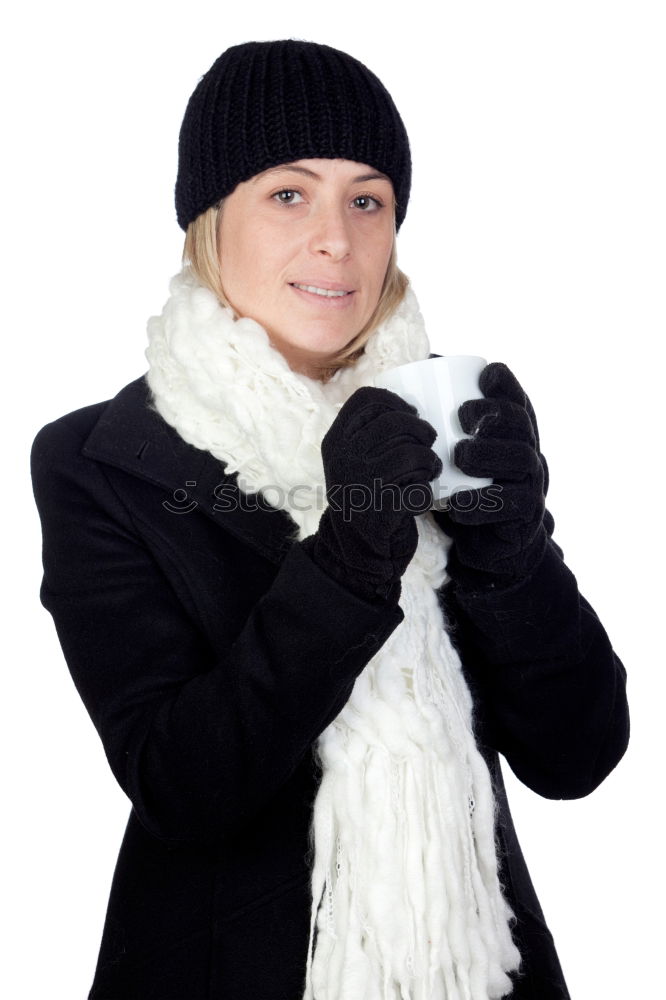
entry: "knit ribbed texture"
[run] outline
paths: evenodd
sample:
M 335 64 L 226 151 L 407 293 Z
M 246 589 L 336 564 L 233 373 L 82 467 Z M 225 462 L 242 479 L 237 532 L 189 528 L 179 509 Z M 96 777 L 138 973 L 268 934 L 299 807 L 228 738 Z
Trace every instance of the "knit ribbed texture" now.
M 179 163 L 176 187 L 176 210 L 179 224 L 184 230 L 197 216 L 232 192 L 236 185 L 273 166 L 306 158 L 341 158 L 368 164 L 388 176 L 393 184 L 397 203 L 396 222 L 398 229 L 405 217 L 411 182 L 411 161 L 407 133 L 392 99 L 380 80 L 360 62 L 340 50 L 311 42 L 286 40 L 247 43 L 226 49 L 200 81 L 188 103 L 179 138 Z

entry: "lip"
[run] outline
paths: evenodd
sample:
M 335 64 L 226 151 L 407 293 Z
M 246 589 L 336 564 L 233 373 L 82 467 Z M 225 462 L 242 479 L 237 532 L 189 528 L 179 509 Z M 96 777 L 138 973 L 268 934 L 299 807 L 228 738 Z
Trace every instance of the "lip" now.
M 331 291 L 342 291 L 351 292 L 355 290 L 347 285 L 338 282 L 334 282 L 322 279 L 312 278 L 300 278 L 289 282 L 290 286 L 296 284 L 303 285 L 307 285 L 316 287 Z
M 347 295 L 333 296 L 325 296 L 299 288 L 290 282 L 289 287 L 304 303 L 318 311 L 343 310 L 350 308 L 354 301 L 355 291 L 346 289 L 344 285 L 333 283 L 326 284 L 311 282 L 307 282 L 307 284 L 333 291 L 347 291 Z M 299 282 L 300 285 L 306 282 Z

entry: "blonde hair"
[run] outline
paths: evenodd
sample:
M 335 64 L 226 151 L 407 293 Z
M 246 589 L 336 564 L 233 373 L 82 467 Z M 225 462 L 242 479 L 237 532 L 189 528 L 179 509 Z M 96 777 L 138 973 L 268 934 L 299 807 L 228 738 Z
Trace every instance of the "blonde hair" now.
M 219 263 L 219 236 L 222 201 L 199 215 L 187 228 L 183 253 L 183 262 L 188 264 L 201 284 L 213 292 L 223 306 L 233 309 L 224 294 Z M 346 347 L 335 356 L 327 366 L 320 368 L 321 381 L 327 381 L 338 369 L 351 366 L 363 352 L 364 345 L 376 328 L 392 314 L 402 300 L 409 284 L 409 278 L 398 268 L 395 235 L 380 296 L 376 307 L 366 324 Z

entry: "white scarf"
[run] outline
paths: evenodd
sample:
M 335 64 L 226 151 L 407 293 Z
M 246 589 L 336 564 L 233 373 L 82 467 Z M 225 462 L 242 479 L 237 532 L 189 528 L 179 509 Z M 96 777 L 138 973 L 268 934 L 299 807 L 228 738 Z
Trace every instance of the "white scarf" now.
M 447 540 L 430 515 L 418 517 L 418 548 L 402 579 L 401 605 L 405 618 L 358 677 L 346 706 L 316 741 L 322 776 L 314 806 L 311 834 L 314 841 L 310 940 L 304 1000 L 496 1000 L 512 992 L 508 973 L 521 962 L 508 927 L 512 914 L 500 891 L 494 835 L 494 802 L 489 772 L 473 738 L 471 697 L 444 623 L 436 592 L 446 579 Z M 259 324 L 248 318 L 236 320 L 186 268 L 172 280 L 163 314 L 149 320 L 148 380 L 158 412 L 189 443 L 218 457 L 247 493 L 263 491 L 266 501 L 289 512 L 303 538 L 315 532 L 326 500 L 320 443 L 344 401 L 361 385 L 372 384 L 374 374 L 429 355 L 429 345 L 416 299 L 410 288 L 396 312 L 375 331 L 358 361 L 325 384 L 291 370 Z M 302 490 L 311 484 L 310 503 Z

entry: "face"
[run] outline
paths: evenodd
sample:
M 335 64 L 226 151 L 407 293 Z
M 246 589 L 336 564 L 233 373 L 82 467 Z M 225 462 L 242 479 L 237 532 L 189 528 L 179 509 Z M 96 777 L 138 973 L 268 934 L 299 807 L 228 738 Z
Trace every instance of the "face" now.
M 221 281 L 227 299 L 237 314 L 258 321 L 293 369 L 313 375 L 356 336 L 370 318 L 378 302 L 391 253 L 394 236 L 393 186 L 388 178 L 366 164 L 340 159 L 304 159 L 267 170 L 238 186 L 223 202 L 219 233 Z

